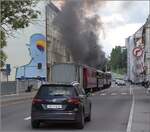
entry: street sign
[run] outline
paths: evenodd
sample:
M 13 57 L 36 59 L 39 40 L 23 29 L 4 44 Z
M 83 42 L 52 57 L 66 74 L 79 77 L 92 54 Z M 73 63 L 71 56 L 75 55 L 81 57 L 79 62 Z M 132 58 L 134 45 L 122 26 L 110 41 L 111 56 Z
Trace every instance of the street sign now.
M 139 57 L 143 55 L 143 49 L 142 49 L 138 47 L 137 47 L 133 49 L 133 55 L 137 57 Z

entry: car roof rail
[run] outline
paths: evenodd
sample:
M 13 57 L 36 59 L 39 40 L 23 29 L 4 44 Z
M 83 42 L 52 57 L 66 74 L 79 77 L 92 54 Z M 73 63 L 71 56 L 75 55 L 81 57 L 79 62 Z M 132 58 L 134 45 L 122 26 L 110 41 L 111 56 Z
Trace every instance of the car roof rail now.
M 71 82 L 71 85 L 76 86 L 74 85 L 79 85 L 79 82 L 75 81 Z

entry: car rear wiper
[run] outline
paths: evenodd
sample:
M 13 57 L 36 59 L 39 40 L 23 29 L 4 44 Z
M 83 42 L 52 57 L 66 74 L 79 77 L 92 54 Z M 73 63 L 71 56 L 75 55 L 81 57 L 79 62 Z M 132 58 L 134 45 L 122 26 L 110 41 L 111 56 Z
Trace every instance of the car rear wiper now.
M 55 94 L 52 96 L 64 96 L 64 94 Z

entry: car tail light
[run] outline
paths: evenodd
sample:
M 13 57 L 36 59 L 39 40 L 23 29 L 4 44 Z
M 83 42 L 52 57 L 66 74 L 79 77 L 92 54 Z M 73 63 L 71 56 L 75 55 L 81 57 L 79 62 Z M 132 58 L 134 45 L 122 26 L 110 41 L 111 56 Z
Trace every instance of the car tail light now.
M 40 104 L 46 102 L 44 100 L 40 99 L 33 98 L 35 99 L 32 100 L 32 104 Z
M 80 104 L 80 100 L 77 98 L 70 98 L 69 100 L 68 98 L 68 103 L 77 105 Z

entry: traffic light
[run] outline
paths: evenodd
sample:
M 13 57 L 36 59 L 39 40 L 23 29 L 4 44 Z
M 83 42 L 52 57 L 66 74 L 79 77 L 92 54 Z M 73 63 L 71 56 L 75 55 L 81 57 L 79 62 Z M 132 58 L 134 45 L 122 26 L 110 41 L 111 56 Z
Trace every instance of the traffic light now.
M 42 63 L 38 63 L 37 67 L 38 69 L 42 69 Z

